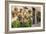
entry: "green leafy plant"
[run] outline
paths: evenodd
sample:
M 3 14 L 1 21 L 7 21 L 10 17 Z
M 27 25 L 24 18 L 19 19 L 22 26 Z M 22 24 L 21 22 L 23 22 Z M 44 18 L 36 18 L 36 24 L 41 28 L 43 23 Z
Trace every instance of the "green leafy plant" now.
M 31 27 L 32 25 L 32 23 L 30 19 L 28 22 L 24 22 L 22 23 L 18 21 L 20 20 L 15 20 L 17 21 L 12 22 L 12 28 L 24 27 Z
M 30 18 L 29 21 L 28 20 L 29 23 L 30 28 L 32 25 L 32 20 Z
M 31 27 L 32 26 L 32 22 L 30 18 L 28 21 L 28 22 L 19 23 L 22 25 L 19 26 L 24 27 Z
M 15 20 L 17 21 L 13 21 L 12 24 L 12 28 L 20 27 L 20 23 L 19 20 Z

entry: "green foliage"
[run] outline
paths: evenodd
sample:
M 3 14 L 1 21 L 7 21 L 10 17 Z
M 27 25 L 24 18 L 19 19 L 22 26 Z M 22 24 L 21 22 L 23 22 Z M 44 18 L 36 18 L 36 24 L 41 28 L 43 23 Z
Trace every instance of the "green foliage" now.
M 23 25 L 26 27 L 31 27 L 32 25 L 32 24 L 31 20 L 30 20 Z
M 12 28 L 16 28 L 23 27 L 31 27 L 32 25 L 31 19 L 29 19 L 28 22 L 23 22 L 23 23 L 18 20 L 17 20 L 13 22 L 12 23 Z
M 21 24 L 21 27 L 29 27 L 29 23 L 27 21 L 25 24 L 25 22 Z
M 20 23 L 19 20 L 15 20 L 17 21 L 12 22 L 12 28 L 20 27 Z
M 28 20 L 29 23 L 30 28 L 32 25 L 32 20 L 30 18 L 29 21 Z

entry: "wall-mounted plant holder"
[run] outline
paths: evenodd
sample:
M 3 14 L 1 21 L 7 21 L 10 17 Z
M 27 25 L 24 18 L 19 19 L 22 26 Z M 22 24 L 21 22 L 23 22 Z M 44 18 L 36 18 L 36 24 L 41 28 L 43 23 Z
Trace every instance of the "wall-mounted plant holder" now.
M 7 34 L 11 33 L 15 33 L 28 32 L 33 32 L 44 31 L 45 29 L 45 3 L 33 2 L 26 2 L 22 1 L 24 2 L 18 1 L 12 1 L 14 0 L 10 1 L 6 0 L 5 3 L 5 33 Z

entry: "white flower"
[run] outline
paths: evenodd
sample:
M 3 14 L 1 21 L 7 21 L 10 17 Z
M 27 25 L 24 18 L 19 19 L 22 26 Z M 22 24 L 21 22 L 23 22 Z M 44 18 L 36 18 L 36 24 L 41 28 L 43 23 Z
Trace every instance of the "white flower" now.
M 12 18 L 12 22 L 17 20 L 18 19 L 17 15 L 16 17 Z

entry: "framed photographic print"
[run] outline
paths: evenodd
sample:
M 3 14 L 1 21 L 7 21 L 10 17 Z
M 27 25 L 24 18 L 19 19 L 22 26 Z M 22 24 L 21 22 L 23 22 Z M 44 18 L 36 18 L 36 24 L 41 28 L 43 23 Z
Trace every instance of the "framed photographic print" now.
M 26 2 L 14 1 L 6 1 L 5 6 L 6 10 L 5 8 L 6 12 L 5 10 L 5 19 L 6 17 L 5 22 L 5 29 L 6 33 L 16 33 L 27 32 L 31 32 L 44 31 L 45 29 L 44 25 L 45 27 L 45 4 L 44 3 L 32 2 Z

